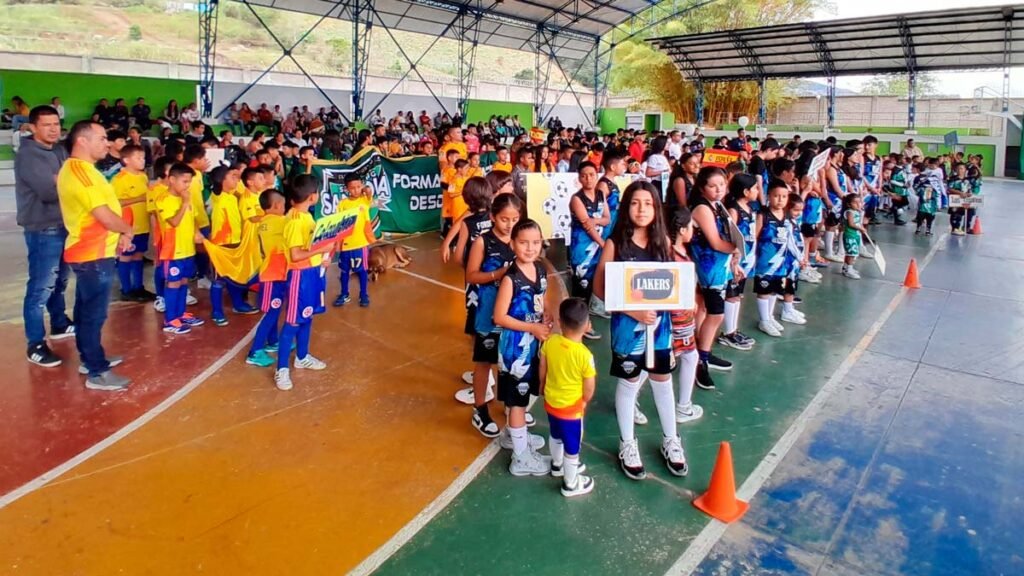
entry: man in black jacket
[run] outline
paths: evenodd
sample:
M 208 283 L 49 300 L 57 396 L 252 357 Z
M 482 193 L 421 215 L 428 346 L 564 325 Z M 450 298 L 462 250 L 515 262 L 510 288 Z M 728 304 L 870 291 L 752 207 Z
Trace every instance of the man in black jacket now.
M 57 111 L 49 106 L 38 106 L 31 110 L 29 118 L 33 133 L 31 137 L 23 139 L 15 159 L 15 182 L 17 209 L 17 223 L 23 228 L 28 254 L 28 279 L 23 309 L 25 331 L 28 344 L 27 357 L 30 362 L 45 367 L 59 366 L 62 360 L 48 348 L 44 324 L 44 310 L 50 314 L 50 340 L 56 340 L 75 336 L 74 326 L 65 311 L 65 294 L 70 270 L 63 260 L 63 250 L 67 233 L 62 219 L 56 185 L 56 177 L 67 155 L 63 147 L 58 144 L 60 133 L 60 121 Z

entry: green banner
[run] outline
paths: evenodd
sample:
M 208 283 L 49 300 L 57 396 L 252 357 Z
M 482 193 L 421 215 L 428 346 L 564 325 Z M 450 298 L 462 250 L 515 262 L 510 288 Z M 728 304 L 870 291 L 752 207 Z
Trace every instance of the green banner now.
M 437 157 L 414 157 L 397 160 L 392 160 L 382 157 L 373 149 L 367 149 L 349 160 L 342 162 L 319 162 L 313 166 L 313 174 L 323 182 L 320 200 L 314 208 L 314 218 L 335 214 L 341 201 L 345 196 L 345 177 L 354 171 L 373 191 L 373 207 L 370 213 L 378 238 L 382 232 L 414 233 L 439 229 L 442 197 Z

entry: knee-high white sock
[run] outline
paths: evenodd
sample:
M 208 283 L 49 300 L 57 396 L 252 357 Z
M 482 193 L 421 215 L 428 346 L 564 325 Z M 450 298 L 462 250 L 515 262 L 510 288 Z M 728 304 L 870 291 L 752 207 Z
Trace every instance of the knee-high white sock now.
M 826 231 L 824 237 L 824 250 L 826 256 L 830 256 L 834 255 L 833 244 L 835 233 L 834 231 Z
M 510 426 L 507 427 L 512 441 L 514 454 L 518 456 L 524 454 L 529 448 L 527 429 L 525 425 L 518 428 L 514 428 Z
M 677 405 L 683 407 L 687 407 L 692 404 L 692 395 L 699 358 L 699 353 L 695 350 L 690 350 L 682 353 L 679 357 L 680 363 Z
M 564 445 L 563 441 L 550 436 L 549 437 L 549 448 L 552 459 L 552 464 L 555 466 L 561 466 L 563 462 L 564 450 Z
M 650 383 L 664 436 L 671 438 L 677 436 L 675 416 L 675 401 L 674 392 L 671 379 L 660 381 L 652 379 Z
M 778 296 L 773 294 L 769 296 L 768 300 L 769 302 L 769 318 L 774 319 L 774 311 Z
M 630 441 L 634 439 L 634 415 L 635 405 L 642 380 L 638 379 L 633 381 L 622 379 L 618 379 L 615 396 L 616 415 L 620 431 L 620 438 L 624 441 Z
M 731 334 L 737 330 L 738 317 L 740 302 L 726 300 L 724 304 L 724 317 L 723 334 Z
M 790 301 L 784 301 L 783 304 L 783 312 L 788 314 L 792 314 L 795 310 L 794 305 L 794 303 Z
M 757 299 L 757 304 L 760 322 L 765 323 L 769 323 L 771 316 L 771 296 Z
M 564 472 L 563 483 L 567 488 L 575 488 L 578 479 L 579 455 L 565 455 L 564 459 L 563 474 Z

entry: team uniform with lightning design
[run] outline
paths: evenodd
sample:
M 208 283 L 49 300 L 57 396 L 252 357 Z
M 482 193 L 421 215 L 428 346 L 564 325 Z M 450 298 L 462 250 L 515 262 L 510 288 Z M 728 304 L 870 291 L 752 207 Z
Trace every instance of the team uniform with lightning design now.
M 739 263 L 739 267 L 745 277 L 740 281 L 731 280 L 727 288 L 726 297 L 730 298 L 742 296 L 745 288 L 746 279 L 752 275 L 756 257 L 755 249 L 756 241 L 755 218 L 754 212 L 746 210 L 738 204 L 734 206 L 738 216 L 736 224 L 744 239 L 745 251 L 744 257 Z
M 469 233 L 469 237 L 466 243 L 463 255 L 463 268 L 467 264 L 471 247 L 475 239 L 492 228 L 493 224 L 488 211 L 468 215 L 463 221 Z M 475 319 L 479 301 L 478 285 L 466 281 L 465 293 L 466 321 L 463 332 L 468 335 L 476 335 L 475 324 Z
M 611 346 L 613 355 L 610 373 L 614 377 L 631 380 L 640 375 L 645 368 L 650 372 L 656 374 L 670 374 L 675 365 L 672 350 L 672 325 L 669 311 L 657 312 L 658 318 L 654 337 L 655 367 L 645 367 L 646 326 L 623 312 L 611 312 Z M 622 262 L 634 261 L 643 262 L 658 262 L 647 249 L 641 248 L 630 241 L 624 249 L 617 250 L 614 260 Z
M 500 330 L 493 322 L 493 314 L 499 281 L 477 285 L 478 304 L 475 316 L 475 340 L 472 360 L 476 363 L 498 364 L 498 342 Z M 485 273 L 499 270 L 508 267 L 515 259 L 511 246 L 502 241 L 494 234 L 493 229 L 481 234 L 484 251 L 480 271 Z
M 589 299 L 592 291 L 593 278 L 602 250 L 601 244 L 593 240 L 584 228 L 583 223 L 579 221 L 573 212 L 570 229 L 570 245 L 568 249 L 568 259 L 571 275 L 571 296 Z M 605 202 L 603 193 L 599 190 L 595 190 L 595 196 L 593 202 L 581 190 L 573 196 L 581 201 L 588 216 L 595 219 L 600 218 L 603 214 Z M 599 227 L 599 235 L 603 236 L 603 230 Z
M 539 364 L 538 360 L 539 342 L 532 333 L 505 329 L 500 334 L 498 360 L 499 360 L 498 397 L 507 407 L 527 407 L 531 395 L 539 395 Z M 526 264 L 534 267 L 535 280 L 530 280 L 517 263 L 513 263 L 505 277 L 511 280 L 513 290 L 508 312 L 509 316 L 520 321 L 530 323 L 542 323 L 544 315 L 544 300 L 547 287 L 546 269 L 539 263 Z
M 790 246 L 791 225 L 787 226 L 787 218 L 778 219 L 770 210 L 764 210 L 761 214 L 762 223 L 760 233 L 757 240 L 755 272 L 755 293 L 759 295 L 783 294 L 783 280 L 786 275 L 785 265 Z
M 612 179 L 603 176 L 599 181 L 605 183 L 609 192 L 606 201 L 609 210 L 610 220 L 608 225 L 603 228 L 602 237 L 605 241 L 609 238 L 617 219 L 621 196 L 621 192 L 619 188 Z

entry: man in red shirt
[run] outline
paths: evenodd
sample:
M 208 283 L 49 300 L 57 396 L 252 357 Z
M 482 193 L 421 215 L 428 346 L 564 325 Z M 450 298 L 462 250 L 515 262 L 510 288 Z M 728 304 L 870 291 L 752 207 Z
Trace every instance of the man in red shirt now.
M 273 117 L 273 113 L 269 109 L 266 103 L 262 103 L 260 107 L 257 112 L 257 123 L 269 127 L 274 127 Z
M 644 142 L 645 136 L 645 131 L 639 131 L 635 133 L 633 142 L 631 142 L 628 148 L 629 156 L 637 162 L 642 162 L 646 146 Z

